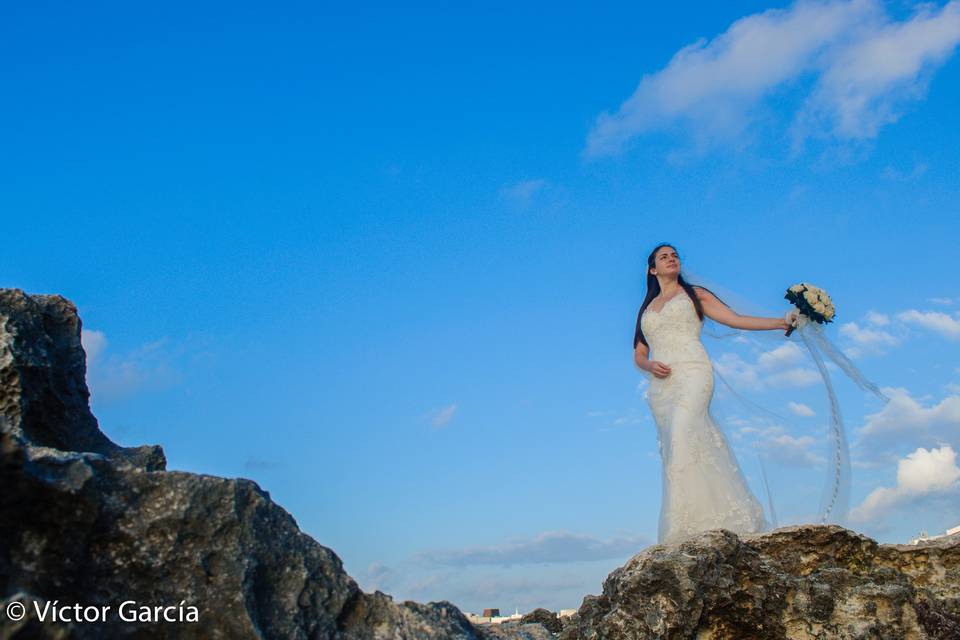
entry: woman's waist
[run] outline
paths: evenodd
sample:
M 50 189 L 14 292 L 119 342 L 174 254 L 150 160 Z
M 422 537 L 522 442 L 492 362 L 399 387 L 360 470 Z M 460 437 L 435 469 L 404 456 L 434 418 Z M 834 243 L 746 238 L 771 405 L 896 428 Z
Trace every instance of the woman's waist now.
M 666 345 L 653 345 L 650 356 L 650 359 L 659 361 L 667 364 L 685 362 L 701 362 L 710 363 L 710 359 L 703 345 L 698 341 L 694 341 L 687 343 L 677 343 Z
M 658 378 L 651 372 L 643 369 L 641 372 L 652 384 L 660 384 L 670 381 L 675 380 L 677 373 L 685 372 L 692 373 L 696 371 L 710 372 L 711 376 L 713 367 L 712 363 L 708 358 L 700 359 L 674 359 L 668 360 L 659 358 L 655 356 L 651 356 L 651 360 L 662 362 L 671 368 L 671 374 L 664 378 Z

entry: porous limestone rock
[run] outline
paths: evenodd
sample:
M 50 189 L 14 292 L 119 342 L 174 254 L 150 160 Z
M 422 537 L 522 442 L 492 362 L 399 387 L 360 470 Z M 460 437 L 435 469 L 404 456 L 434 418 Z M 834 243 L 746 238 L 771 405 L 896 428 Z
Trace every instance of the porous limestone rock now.
M 479 627 L 489 640 L 554 640 L 557 636 L 540 623 L 527 623 L 520 621 L 504 622 L 506 623 L 483 625 Z
M 563 624 L 556 614 L 544 608 L 537 608 L 521 617 L 520 623 L 538 623 L 542 624 L 545 628 L 554 633 L 560 632 L 563 628 Z
M 720 638 L 850 640 L 882 638 L 956 640 L 960 635 L 960 534 L 917 545 L 883 545 L 840 526 L 803 525 L 740 537 L 726 530 L 709 531 L 677 544 L 650 546 L 608 576 L 600 596 L 586 596 L 579 610 L 577 624 L 563 629 L 562 640 L 622 640 L 692 638 L 703 640 Z

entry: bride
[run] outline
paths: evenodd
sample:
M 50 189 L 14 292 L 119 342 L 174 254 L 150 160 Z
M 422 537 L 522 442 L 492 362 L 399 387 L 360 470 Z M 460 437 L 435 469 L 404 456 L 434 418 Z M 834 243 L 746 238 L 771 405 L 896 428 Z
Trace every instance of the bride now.
M 731 450 L 710 411 L 714 380 L 712 365 L 700 338 L 704 315 L 724 325 L 745 330 L 788 330 L 793 318 L 770 318 L 738 315 L 706 288 L 688 284 L 680 274 L 680 260 L 675 247 L 661 243 L 647 258 L 647 293 L 638 315 L 634 343 L 634 360 L 650 379 L 647 399 L 656 423 L 663 468 L 663 490 L 657 543 L 671 543 L 704 530 L 723 528 L 738 533 L 755 533 L 768 528 L 761 505 L 751 492 Z

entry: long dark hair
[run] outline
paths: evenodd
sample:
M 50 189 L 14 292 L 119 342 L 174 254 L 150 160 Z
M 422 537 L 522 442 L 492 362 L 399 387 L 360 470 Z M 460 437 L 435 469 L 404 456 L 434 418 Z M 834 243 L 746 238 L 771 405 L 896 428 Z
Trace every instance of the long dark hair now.
M 648 256 L 647 261 L 646 279 L 647 289 L 646 295 L 638 313 L 633 346 L 634 350 L 641 341 L 645 346 L 649 347 L 641 328 L 641 319 L 645 310 L 653 299 L 660 294 L 661 290 L 659 282 L 656 275 L 650 273 L 651 269 L 655 268 L 655 259 L 658 249 L 665 247 L 669 247 L 677 251 L 671 243 L 661 243 L 655 247 Z M 678 275 L 678 282 L 692 301 L 699 319 L 703 321 L 704 315 L 701 302 L 699 300 L 693 287 L 697 286 L 708 291 L 705 286 L 689 284 L 680 273 Z

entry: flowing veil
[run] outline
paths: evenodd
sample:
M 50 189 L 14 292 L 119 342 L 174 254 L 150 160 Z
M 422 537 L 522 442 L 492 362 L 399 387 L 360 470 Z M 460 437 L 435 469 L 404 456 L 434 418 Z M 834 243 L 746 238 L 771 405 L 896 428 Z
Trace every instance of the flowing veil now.
M 730 348 L 734 343 L 746 341 L 761 345 L 771 350 L 786 343 L 794 343 L 814 362 L 825 392 L 830 415 L 825 447 L 829 452 L 826 475 L 818 509 L 817 522 L 845 525 L 849 504 L 851 478 L 849 448 L 840 404 L 828 369 L 835 368 L 845 374 L 864 391 L 869 391 L 885 401 L 889 400 L 874 383 L 868 380 L 829 338 L 823 326 L 802 316 L 798 326 L 788 338 L 782 331 L 745 331 L 721 325 L 705 316 L 702 334 L 705 343 L 719 349 Z M 778 308 L 774 302 L 759 304 L 682 266 L 683 278 L 689 283 L 703 286 L 710 290 L 735 311 L 742 315 L 774 317 L 782 316 L 794 306 L 784 299 Z M 794 421 L 746 397 L 752 394 L 741 389 L 720 372 L 722 367 L 711 357 L 715 377 L 738 405 L 750 415 L 764 417 L 783 425 L 791 425 Z M 760 469 L 766 493 L 772 526 L 777 526 L 773 497 L 770 492 L 765 466 L 761 457 Z M 784 283 L 783 291 L 794 282 Z

